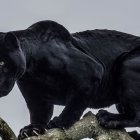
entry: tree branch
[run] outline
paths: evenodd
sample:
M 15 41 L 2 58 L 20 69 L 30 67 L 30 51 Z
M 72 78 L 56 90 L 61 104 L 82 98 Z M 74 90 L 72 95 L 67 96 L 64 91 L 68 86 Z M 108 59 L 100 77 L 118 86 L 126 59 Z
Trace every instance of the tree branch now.
M 24 140 L 77 140 L 85 138 L 93 138 L 96 140 L 133 140 L 129 135 L 124 129 L 120 130 L 116 130 L 106 129 L 100 126 L 99 125 L 95 116 L 95 115 L 90 112 L 87 112 L 81 120 L 77 122 L 71 127 L 67 130 L 56 129 L 52 129 L 47 131 L 46 134 L 38 136 L 39 137 L 31 137 Z M 4 120 L 3 121 L 0 117 L 0 135 L 2 138 L 2 140 L 17 140 L 17 139 L 14 133 Z
M 83 119 L 82 119 L 74 124 L 74 125 L 67 130 L 53 129 L 47 131 L 44 135 L 36 137 L 31 137 L 24 140 L 77 140 L 85 138 L 94 138 L 96 140 L 133 140 L 125 130 L 125 129 L 120 130 L 116 130 L 106 129 L 100 126 L 99 125 L 95 116 L 95 115 L 90 112 L 89 112 L 84 115 Z
M 17 140 L 16 136 L 12 130 L 2 118 L 0 118 L 0 135 L 2 139 L 3 140 Z

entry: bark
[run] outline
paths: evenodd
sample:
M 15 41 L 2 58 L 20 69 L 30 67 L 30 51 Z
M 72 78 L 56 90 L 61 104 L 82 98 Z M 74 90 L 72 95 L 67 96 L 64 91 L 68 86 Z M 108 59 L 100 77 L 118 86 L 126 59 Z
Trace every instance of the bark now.
M 2 118 L 0 118 L 0 136 L 2 139 L 3 140 L 17 140 L 16 136 L 12 130 Z
M 74 125 L 67 130 L 54 129 L 47 131 L 45 135 L 36 137 L 31 137 L 25 140 L 77 140 L 85 138 L 94 138 L 96 140 L 133 140 L 125 130 L 125 129 L 120 130 L 116 130 L 106 129 L 100 126 L 99 125 L 95 116 L 95 115 L 90 112 L 88 112 L 88 113 L 84 115 L 83 119 L 82 119 L 74 124 Z
M 99 125 L 95 116 L 95 115 L 90 112 L 87 112 L 82 119 L 74 124 L 74 125 L 67 130 L 55 129 L 48 130 L 45 134 L 41 136 L 42 135 L 35 137 L 31 137 L 24 140 L 77 140 L 85 138 L 93 138 L 96 140 L 133 140 L 129 135 L 124 129 L 120 130 L 116 130 L 106 129 L 100 126 Z M 17 140 L 17 138 L 15 136 L 15 135 L 8 125 L 2 120 L 0 120 L 0 135 L 2 136 L 3 140 Z

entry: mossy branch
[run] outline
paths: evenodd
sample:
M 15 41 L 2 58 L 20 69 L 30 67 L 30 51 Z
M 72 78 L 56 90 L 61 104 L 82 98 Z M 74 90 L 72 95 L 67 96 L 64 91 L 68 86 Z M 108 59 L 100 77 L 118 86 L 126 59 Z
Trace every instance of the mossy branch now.
M 31 137 L 24 140 L 79 140 L 85 138 L 93 138 L 96 140 L 133 140 L 129 135 L 124 129 L 120 130 L 116 130 L 106 129 L 100 126 L 99 125 L 95 116 L 95 115 L 90 112 L 87 112 L 81 120 L 77 122 L 71 127 L 67 130 L 53 129 L 49 130 L 43 135 L 41 135 L 37 137 Z M 15 135 L 8 125 L 1 119 L 0 120 L 0 135 L 1 135 L 3 140 L 17 140 L 16 136 Z
M 96 140 L 133 140 L 129 135 L 124 129 L 120 130 L 116 130 L 106 129 L 100 126 L 99 125 L 96 118 L 94 114 L 90 112 L 87 112 L 82 119 L 74 124 L 74 125 L 67 130 L 53 129 L 47 131 L 45 135 L 36 137 L 31 137 L 25 140 L 79 140 L 85 138 L 94 138 Z
M 2 139 L 3 140 L 17 140 L 16 136 L 12 130 L 5 121 L 1 118 L 0 119 L 0 135 Z

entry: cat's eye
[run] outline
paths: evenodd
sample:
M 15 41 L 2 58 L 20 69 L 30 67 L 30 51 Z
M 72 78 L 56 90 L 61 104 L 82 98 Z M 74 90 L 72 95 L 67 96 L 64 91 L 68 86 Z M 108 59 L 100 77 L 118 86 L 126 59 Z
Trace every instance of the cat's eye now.
M 4 64 L 4 61 L 0 61 L 0 66 L 4 66 L 5 62 Z

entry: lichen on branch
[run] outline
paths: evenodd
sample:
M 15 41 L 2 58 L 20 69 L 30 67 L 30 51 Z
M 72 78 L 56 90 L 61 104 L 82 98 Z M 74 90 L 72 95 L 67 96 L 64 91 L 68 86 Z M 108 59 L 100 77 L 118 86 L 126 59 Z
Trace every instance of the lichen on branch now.
M 44 135 L 42 135 L 35 137 L 35 136 L 24 139 L 26 140 L 79 140 L 85 138 L 93 138 L 96 140 L 133 140 L 125 130 L 126 129 L 118 130 L 106 129 L 102 127 L 99 125 L 95 115 L 93 113 L 89 112 L 85 114 L 83 118 L 74 124 L 67 130 L 55 129 L 51 129 L 47 131 Z M 4 120 L 0 118 L 0 135 L 2 138 L 2 140 L 17 140 L 17 139 L 14 133 Z
M 99 125 L 95 115 L 93 113 L 89 112 L 84 115 L 84 116 L 81 120 L 77 122 L 67 130 L 55 129 L 48 130 L 44 135 L 36 137 L 31 137 L 24 140 L 79 140 L 85 138 L 94 138 L 96 140 L 134 140 L 129 135 L 124 129 L 120 130 L 105 129 Z
M 2 139 L 3 140 L 17 140 L 16 136 L 12 130 L 5 121 L 1 118 L 0 119 L 0 135 Z

